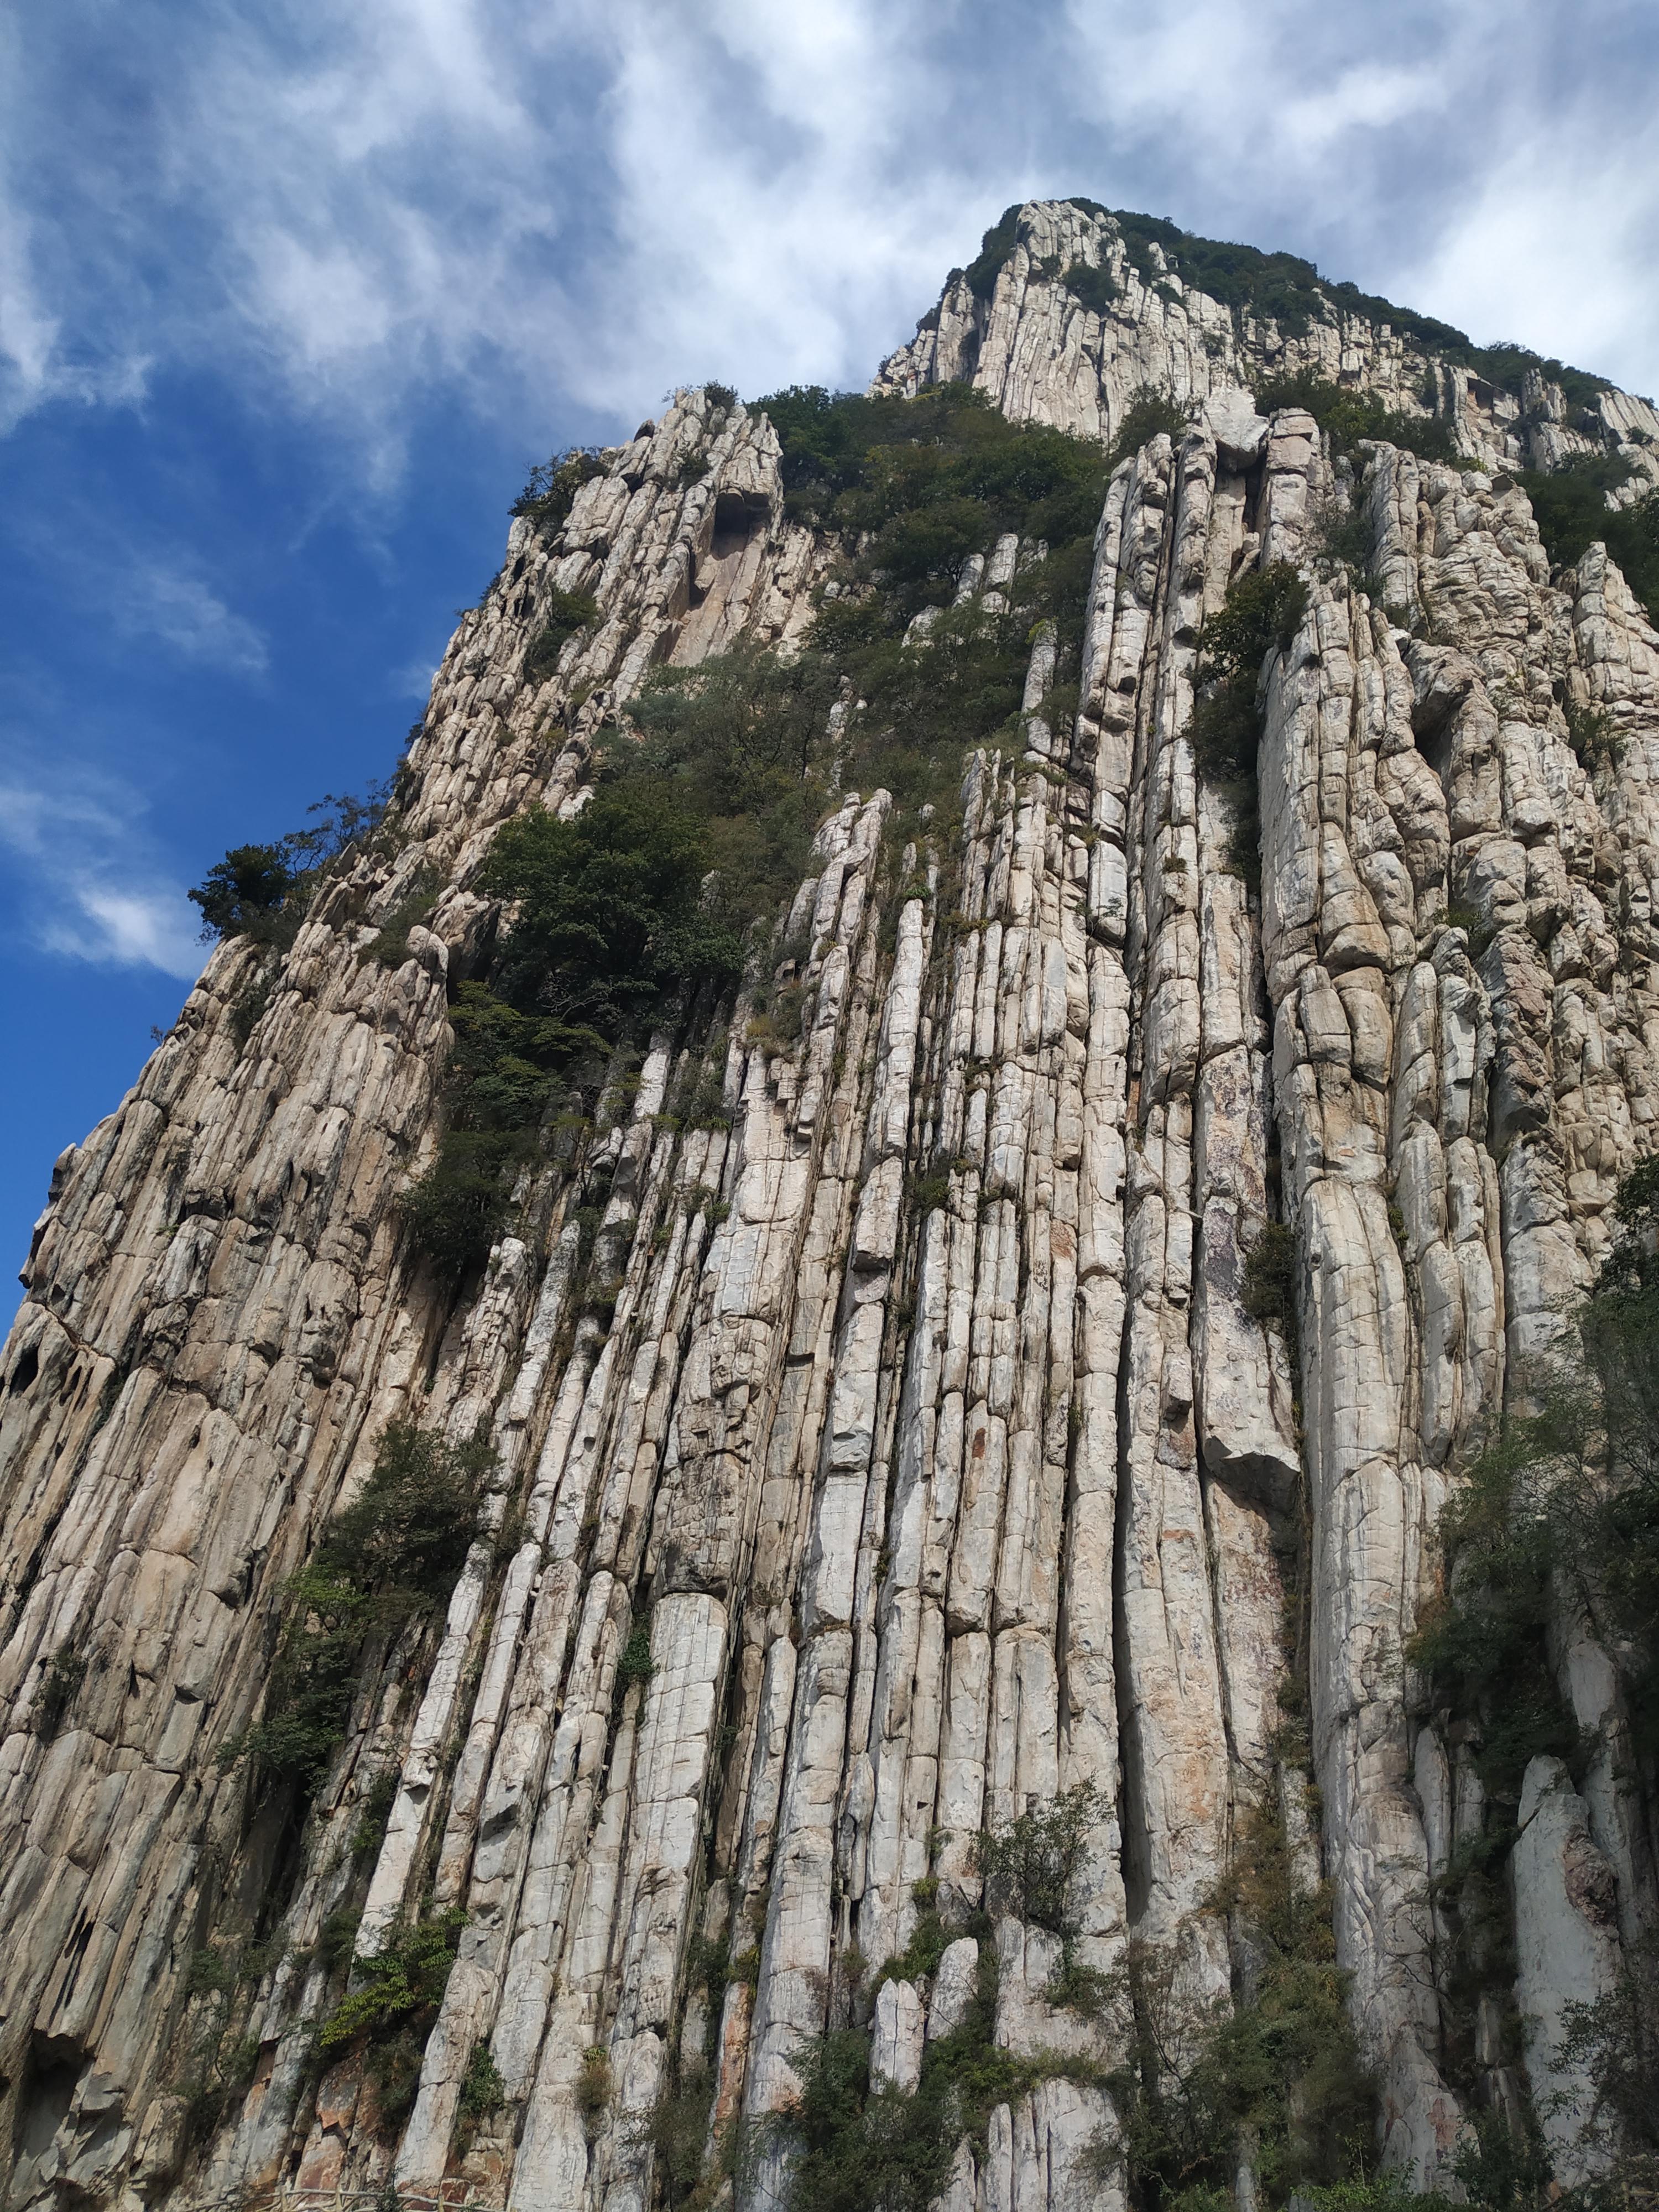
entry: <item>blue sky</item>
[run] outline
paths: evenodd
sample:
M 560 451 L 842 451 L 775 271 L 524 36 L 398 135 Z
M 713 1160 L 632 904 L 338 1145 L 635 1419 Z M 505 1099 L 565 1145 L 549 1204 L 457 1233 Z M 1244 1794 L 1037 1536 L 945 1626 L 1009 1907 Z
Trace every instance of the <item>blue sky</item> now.
M 0 913 L 7 1051 L 0 1102 L 0 1267 L 21 1261 L 55 1154 L 118 1103 L 200 962 L 185 892 L 227 846 L 296 828 L 322 793 L 360 788 L 394 760 L 454 618 L 496 568 L 509 502 L 532 461 L 565 444 L 623 436 L 674 383 L 718 376 L 752 395 L 793 380 L 860 384 L 1010 200 L 1074 192 L 1315 258 L 1327 272 L 1444 317 L 1484 340 L 1514 337 L 1650 393 L 1659 380 L 1659 17 L 1648 0 L 1353 5 L 1347 0 L 1028 0 L 1019 8 L 946 0 L 54 0 L 0 25 Z

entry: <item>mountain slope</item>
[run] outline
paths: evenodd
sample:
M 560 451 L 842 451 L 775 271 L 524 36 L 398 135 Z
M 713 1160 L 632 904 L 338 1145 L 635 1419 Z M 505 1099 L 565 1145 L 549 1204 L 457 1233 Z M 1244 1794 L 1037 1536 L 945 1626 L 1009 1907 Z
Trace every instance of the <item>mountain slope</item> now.
M 1170 271 L 1179 243 L 1064 202 L 1022 208 L 861 401 L 688 392 L 627 445 L 538 480 L 483 605 L 461 620 L 383 824 L 222 945 L 128 1099 L 59 1165 L 0 1375 L 7 1601 L 0 2045 L 15 2205 L 193 2203 L 381 2189 L 533 2208 L 714 2203 L 729 2156 L 744 2203 L 872 2202 L 873 2175 L 953 2209 L 1147 2202 L 1176 2172 L 1147 2037 L 1200 2049 L 1218 2019 L 1276 2055 L 1244 2134 L 1231 2106 L 1192 2171 L 1282 2199 L 1371 2142 L 1425 2186 L 1447 2179 L 1467 2112 L 1542 2112 L 1564 2180 L 1583 2165 L 1537 1991 L 1600 1996 L 1655 1908 L 1651 1799 L 1595 1620 L 1563 1620 L 1559 1692 L 1588 1747 L 1530 1759 L 1517 1802 L 1493 1797 L 1467 1716 L 1434 1705 L 1401 1655 L 1437 1585 L 1436 1518 L 1494 1434 L 1507 1383 L 1594 1278 L 1620 1182 L 1650 1149 L 1659 637 L 1601 547 L 1554 569 L 1515 469 L 1615 452 L 1650 475 L 1647 404 L 1522 368 L 1516 393 L 1352 303 L 1231 301 Z M 1338 433 L 1251 393 L 1310 370 L 1450 436 L 1485 471 Z M 1479 1845 L 1501 1861 L 1516 1826 L 1513 1928 L 1455 1983 L 1444 1968 Z M 672 885 L 691 849 L 716 878 L 683 908 Z M 653 966 L 621 934 L 648 907 Z

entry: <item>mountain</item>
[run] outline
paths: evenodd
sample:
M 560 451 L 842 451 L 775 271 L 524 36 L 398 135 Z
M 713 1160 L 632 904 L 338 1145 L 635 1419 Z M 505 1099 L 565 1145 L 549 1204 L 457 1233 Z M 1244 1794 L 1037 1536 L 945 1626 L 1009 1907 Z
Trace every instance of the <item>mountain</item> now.
M 1656 1797 L 1638 1575 L 1646 1522 L 1626 1514 L 1623 1572 L 1569 1572 L 1561 1522 L 1504 1481 L 1542 1417 L 1583 1301 L 1639 1360 L 1655 1053 L 1659 420 L 1647 400 L 1324 282 L 1309 266 L 1071 200 L 1012 210 L 863 396 L 688 390 L 620 448 L 554 458 L 518 501 L 501 573 L 456 631 L 389 796 L 307 841 L 232 854 L 200 893 L 218 942 L 179 1019 L 117 1111 L 58 1162 L 1 1370 L 1 2073 L 12 2207 L 309 2204 L 349 2196 L 524 2208 L 947 2206 L 950 2212 L 1284 2201 L 1321 2181 L 1386 2205 L 1376 2161 L 1420 2190 L 1580 2184 L 1613 2154 L 1584 2129 L 1607 2024 L 1651 1953 Z M 1641 1421 L 1605 1391 L 1575 1448 L 1588 1468 Z

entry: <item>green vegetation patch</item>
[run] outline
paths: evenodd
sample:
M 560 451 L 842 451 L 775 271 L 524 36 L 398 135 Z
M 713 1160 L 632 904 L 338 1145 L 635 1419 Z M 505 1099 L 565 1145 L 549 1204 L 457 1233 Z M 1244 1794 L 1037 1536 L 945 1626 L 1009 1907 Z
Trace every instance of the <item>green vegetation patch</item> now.
M 1576 1346 L 1529 1380 L 1536 1413 L 1510 1419 L 1440 1521 L 1447 1596 L 1424 1618 L 1409 1650 L 1434 1703 L 1476 1724 L 1475 1765 L 1492 1797 L 1514 1807 L 1528 1759 L 1545 1753 L 1574 1763 L 1581 1754 L 1578 1731 L 1559 1692 L 1549 1646 L 1549 1626 L 1563 1584 L 1581 1597 L 1618 1665 L 1632 1726 L 1644 1759 L 1659 1750 L 1659 1159 L 1649 1160 L 1625 1178 L 1614 1203 L 1619 1230 L 1594 1290 L 1578 1316 Z
M 409 958 L 409 934 L 415 927 L 427 923 L 434 910 L 441 887 L 433 870 L 422 866 L 400 902 L 385 917 L 368 948 L 368 956 L 384 966 L 395 969 Z
M 1103 498 L 1107 471 L 1098 446 L 1045 425 L 1011 423 L 981 392 L 962 384 L 933 386 L 911 401 L 795 386 L 753 403 L 769 417 L 782 445 L 786 496 L 791 513 L 834 530 L 875 535 L 862 565 L 892 579 L 890 615 L 907 617 L 922 605 L 948 602 L 963 560 L 1008 530 L 1055 548 L 1092 535 Z
M 1018 227 L 1020 203 L 1006 208 L 995 223 L 982 234 L 980 252 L 962 273 L 971 292 L 981 301 L 988 302 L 994 295 L 998 276 L 1018 242 Z
M 353 1988 L 323 2021 L 316 2037 L 316 2054 L 325 2062 L 335 2062 L 355 2051 L 363 2055 L 365 2076 L 375 2090 L 377 2130 L 384 2138 L 393 2137 L 414 2104 L 424 2047 L 437 2018 L 467 1915 L 458 1909 L 393 1930 L 377 1955 L 357 1962 Z M 488 2095 L 490 2085 L 479 2069 L 476 2049 L 462 2093 L 471 2083 L 475 2102 Z
M 1118 295 L 1118 286 L 1106 266 L 1074 262 L 1066 266 L 1061 278 L 1064 286 L 1085 309 L 1103 316 L 1108 313 Z
M 532 468 L 526 483 L 509 509 L 513 516 L 529 519 L 542 536 L 552 537 L 568 519 L 578 491 L 589 480 L 606 472 L 598 448 L 573 447 L 556 454 L 546 463 Z
M 457 1280 L 483 1257 L 507 1220 L 512 1171 L 533 1153 L 558 1085 L 599 1066 L 654 1018 L 671 999 L 728 989 L 741 968 L 741 939 L 730 915 L 702 897 L 710 854 L 704 827 L 666 786 L 639 775 L 599 788 L 580 814 L 567 821 L 538 807 L 507 824 L 479 877 L 481 888 L 516 902 L 516 918 L 499 949 L 491 983 L 463 982 L 450 1012 L 455 1040 L 447 1086 L 447 1122 L 436 1162 L 404 1196 L 404 1209 L 416 1243 L 442 1273 Z
M 1631 465 L 1616 454 L 1575 457 L 1556 472 L 1522 471 L 1516 478 L 1528 496 L 1548 557 L 1557 567 L 1575 564 L 1592 543 L 1602 542 L 1651 621 L 1659 624 L 1659 489 L 1651 490 L 1632 506 L 1614 508 L 1607 504 L 1607 495 L 1629 481 Z
M 653 768 L 668 763 L 699 787 L 713 822 L 741 823 L 747 844 L 763 843 L 769 889 L 799 871 L 801 843 L 836 789 L 885 784 L 903 810 L 953 797 L 968 751 L 1012 726 L 1019 709 L 1034 623 L 1052 620 L 1061 653 L 1077 650 L 1110 459 L 1098 445 L 1041 425 L 1012 425 L 969 386 L 942 384 L 908 402 L 798 386 L 757 401 L 781 438 L 786 497 L 793 513 L 841 536 L 845 550 L 840 594 L 823 603 L 801 653 L 785 667 L 769 656 L 729 656 L 723 668 L 663 672 L 647 688 L 635 714 Z M 1023 557 L 1003 610 L 951 605 L 963 564 L 1007 532 L 1021 538 Z M 836 746 L 823 739 L 830 709 L 844 690 L 854 702 Z M 905 638 L 914 616 L 931 608 L 927 641 Z
M 1439 1942 L 1436 1978 L 1446 2028 L 1448 2077 L 1467 2095 L 1483 2078 L 1479 2031 L 1483 2008 L 1506 2001 L 1513 1969 L 1510 1859 L 1525 1771 L 1534 1756 L 1557 1757 L 1578 1778 L 1592 1752 L 1561 1690 L 1552 1640 L 1559 1622 L 1582 1606 L 1615 1669 L 1639 1770 L 1649 1771 L 1659 1743 L 1659 1158 L 1647 1160 L 1623 1181 L 1614 1201 L 1615 1237 L 1569 1345 L 1523 1378 L 1530 1411 L 1510 1418 L 1440 1518 L 1445 1590 L 1407 1645 L 1419 1701 L 1467 1741 L 1488 1806 L 1484 1827 L 1463 1838 L 1432 1890 Z M 1582 2199 L 1587 2209 L 1633 2200 L 1659 2179 L 1659 1944 L 1650 1934 L 1626 1953 L 1616 1984 L 1598 2002 L 1569 2007 L 1559 2061 L 1586 2075 L 1593 2094 L 1583 2121 L 1615 2161 L 1606 2180 Z M 1510 2133 L 1496 2116 L 1482 2115 L 1455 2170 L 1477 2203 L 1540 2208 L 1559 2198 L 1537 2132 Z M 1519 2026 L 1510 2011 L 1510 2063 L 1522 2062 Z
M 1306 609 L 1307 586 L 1291 563 L 1278 561 L 1264 569 L 1249 570 L 1235 580 L 1222 607 L 1205 621 L 1196 673 L 1199 690 L 1188 732 L 1198 772 L 1230 802 L 1234 822 L 1227 864 L 1255 889 L 1260 882 L 1260 821 L 1257 759 L 1262 723 L 1258 702 L 1261 670 L 1268 653 L 1288 648 Z
M 775 2124 L 795 2153 L 789 2179 L 788 2204 L 797 2212 L 922 2212 L 946 2185 L 958 2142 L 965 2136 L 982 2148 L 991 2112 L 1045 2079 L 1065 2074 L 1090 2078 L 1085 2063 L 1054 2057 L 1020 2059 L 994 2045 L 997 1965 L 989 1942 L 981 1942 L 977 1992 L 967 2015 L 956 2030 L 926 2045 L 919 2087 L 909 2094 L 890 2084 L 870 2087 L 871 2038 L 861 2027 L 833 2030 L 813 2040 L 793 2062 L 802 2087 L 798 2100 Z
M 1361 439 L 1389 444 L 1414 453 L 1419 459 L 1465 466 L 1473 465 L 1457 449 L 1452 426 L 1443 420 L 1413 416 L 1389 409 L 1379 394 L 1348 389 L 1310 370 L 1261 385 L 1255 395 L 1257 410 L 1265 415 L 1289 406 L 1305 409 L 1330 439 L 1334 453 L 1352 455 Z
M 1132 2202 L 1139 2212 L 1179 2204 L 1190 2212 L 1229 2203 L 1243 2144 L 1249 2143 L 1260 2193 L 1275 2206 L 1307 2186 L 1364 2184 L 1375 2154 L 1375 2092 L 1358 2051 L 1346 2004 L 1347 1977 L 1336 1966 L 1328 1892 L 1303 1883 L 1281 1820 L 1259 1809 L 1242 1824 L 1233 1872 L 1211 1904 L 1233 1916 L 1253 1963 L 1249 1987 L 1206 2006 L 1188 1994 L 1176 1946 L 1132 1945 L 1122 1972 L 1107 1982 L 1106 2005 L 1126 2009 L 1132 2023 L 1126 2063 L 1108 2079 L 1121 2123 Z
M 517 902 L 516 918 L 502 948 L 495 981 L 507 1006 L 559 1024 L 579 1038 L 593 1030 L 615 1037 L 629 1033 L 640 1014 L 659 1006 L 665 994 L 713 968 L 736 974 L 741 951 L 732 933 L 706 914 L 699 895 L 707 858 L 702 826 L 645 778 L 597 790 L 587 806 L 568 820 L 535 808 L 505 825 L 479 877 L 480 888 Z
M 1279 1328 L 1295 1357 L 1298 1341 L 1295 1296 L 1297 1268 L 1294 1232 L 1285 1224 L 1270 1221 L 1264 1224 L 1245 1261 L 1241 1298 L 1246 1312 L 1259 1322 Z
M 307 1564 L 289 1583 L 262 1718 L 222 1751 L 223 1763 L 249 1759 L 261 1784 L 288 1783 L 308 1797 L 343 1740 L 352 1702 L 367 1663 L 409 1620 L 446 1601 L 472 1541 L 477 1499 L 494 1458 L 483 1443 L 453 1446 L 435 1432 L 403 1422 L 390 1425 L 382 1437 L 371 1474 L 359 1498 L 334 1520 Z
M 591 593 L 574 593 L 554 587 L 547 592 L 543 605 L 543 627 L 526 648 L 522 672 L 526 681 L 532 685 L 541 684 L 554 673 L 564 647 L 570 638 L 598 622 L 599 608 Z
M 1067 1910 L 1072 1883 L 1081 1866 L 1090 1832 L 1105 1815 L 1107 1807 L 1094 1784 L 1075 1785 L 1047 1804 L 1029 1808 L 1001 1831 L 983 1831 L 975 1841 L 975 1863 L 984 1881 L 988 1910 L 1012 1912 L 1020 1920 L 1066 1937 L 1074 1931 Z
M 187 894 L 202 915 L 204 942 L 243 937 L 283 950 L 291 945 L 324 874 L 352 848 L 368 846 L 381 829 L 392 796 L 392 781 L 371 786 L 365 796 L 327 794 L 307 811 L 323 820 L 269 844 L 246 844 L 229 850 Z
M 1185 432 L 1187 422 L 1186 410 L 1167 389 L 1145 385 L 1132 393 L 1107 457 L 1109 469 L 1114 470 L 1124 460 L 1160 434 L 1167 435 L 1178 446 Z
M 60 1732 L 88 1673 L 88 1658 L 66 1642 L 58 1645 L 46 1660 L 34 1699 L 33 1722 L 34 1730 L 43 1740 L 50 1741 Z

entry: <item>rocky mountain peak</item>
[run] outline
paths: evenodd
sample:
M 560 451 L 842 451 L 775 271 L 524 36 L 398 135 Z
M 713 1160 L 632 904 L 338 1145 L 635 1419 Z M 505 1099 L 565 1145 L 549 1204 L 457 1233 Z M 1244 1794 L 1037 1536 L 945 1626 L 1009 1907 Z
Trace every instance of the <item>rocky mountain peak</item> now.
M 1584 1310 L 1643 1340 L 1655 1085 L 1659 659 L 1649 403 L 1325 282 L 1308 265 L 1073 199 L 1012 209 L 864 395 L 686 391 L 617 449 L 553 456 L 516 503 L 501 571 L 455 632 L 386 807 L 210 888 L 222 940 L 131 1092 L 58 1166 L 1 1370 L 0 2141 L 17 2210 L 463 2202 L 514 2212 L 937 2203 L 951 2212 L 1144 2207 L 1193 2187 L 1247 2211 L 1324 2183 L 1372 2194 L 1595 2179 L 1638 2138 L 1589 2124 L 1656 1911 L 1641 1582 L 1593 1570 L 1581 1533 L 1629 1509 L 1606 1392 L 1577 1439 L 1597 1481 L 1517 1518 L 1493 1469 Z

